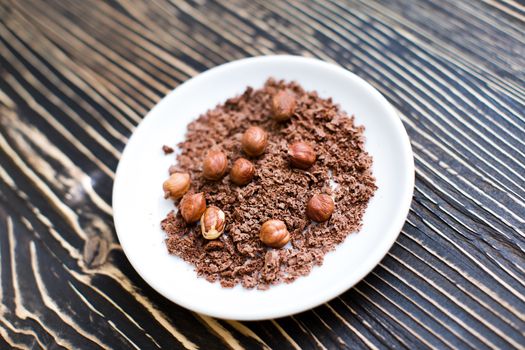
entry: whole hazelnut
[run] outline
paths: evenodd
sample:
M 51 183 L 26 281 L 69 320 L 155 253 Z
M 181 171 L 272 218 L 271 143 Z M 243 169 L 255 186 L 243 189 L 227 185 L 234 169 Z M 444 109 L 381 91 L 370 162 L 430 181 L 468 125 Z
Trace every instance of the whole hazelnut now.
M 295 95 L 291 92 L 287 90 L 281 90 L 273 96 L 271 106 L 273 119 L 280 121 L 284 121 L 289 119 L 293 114 L 295 110 L 296 106 L 296 100 Z
M 262 154 L 265 150 L 268 143 L 268 136 L 266 132 L 261 128 L 256 126 L 252 126 L 245 131 L 242 138 L 242 148 L 244 152 L 250 156 L 258 156 Z
M 209 206 L 204 212 L 201 218 L 201 230 L 202 234 L 205 239 L 212 240 L 217 238 L 223 233 L 225 226 L 226 221 L 225 218 L 225 213 L 220 209 L 214 206 Z
M 312 166 L 316 160 L 316 154 L 313 148 L 309 144 L 302 142 L 296 142 L 289 146 L 288 153 L 290 157 L 290 161 L 291 165 L 297 168 L 305 170 Z
M 163 183 L 163 189 L 165 194 L 165 198 L 179 199 L 189 190 L 191 182 L 189 174 L 185 173 L 176 172 L 171 174 L 169 178 Z
M 331 196 L 324 194 L 316 194 L 308 201 L 306 209 L 306 215 L 312 220 L 318 222 L 323 222 L 328 220 L 331 216 L 334 210 L 334 202 Z
M 217 150 L 210 150 L 207 154 L 204 160 L 203 165 L 203 175 L 206 179 L 211 180 L 218 180 L 222 178 L 226 172 L 228 164 L 227 156 L 221 151 Z
M 251 181 L 255 173 L 255 168 L 252 162 L 244 158 L 238 158 L 234 163 L 230 172 L 230 177 L 233 182 L 238 185 L 245 185 Z
M 290 235 L 288 231 L 284 222 L 280 220 L 275 219 L 271 219 L 263 223 L 262 227 L 261 227 L 259 236 L 261 241 L 266 245 L 275 248 L 280 248 L 287 244 L 290 239 Z
M 179 206 L 181 214 L 183 218 L 187 223 L 191 223 L 195 222 L 199 220 L 206 209 L 206 201 L 204 193 L 187 193 L 182 199 Z

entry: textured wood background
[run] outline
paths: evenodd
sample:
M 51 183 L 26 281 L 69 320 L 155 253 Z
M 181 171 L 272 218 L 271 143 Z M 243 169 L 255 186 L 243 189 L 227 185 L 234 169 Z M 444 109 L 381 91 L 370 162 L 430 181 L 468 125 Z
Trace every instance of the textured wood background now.
M 505 349 L 525 347 L 525 4 L 514 1 L 356 1 L 211 1 L 117 0 L 45 1 L 0 0 L 0 348 L 146 349 L 293 348 L 408 348 Z M 273 53 L 288 53 L 316 57 L 342 65 L 370 82 L 396 107 L 411 138 L 416 162 L 416 189 L 409 217 L 397 242 L 379 266 L 356 287 L 321 307 L 292 317 L 261 322 L 224 321 L 194 314 L 164 299 L 145 284 L 128 263 L 115 236 L 112 219 L 111 193 L 115 170 L 125 142 L 147 111 L 175 86 L 206 69 L 234 59 Z

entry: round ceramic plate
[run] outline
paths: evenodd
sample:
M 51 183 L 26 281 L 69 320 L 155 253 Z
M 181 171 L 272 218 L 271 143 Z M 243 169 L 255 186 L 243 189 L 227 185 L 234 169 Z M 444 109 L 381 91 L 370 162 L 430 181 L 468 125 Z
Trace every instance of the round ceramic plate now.
M 225 64 L 205 72 L 189 80 L 172 91 L 153 108 L 136 129 L 125 148 L 117 170 L 113 193 L 113 203 L 115 226 L 122 248 L 136 271 L 156 290 L 170 300 L 193 311 L 221 318 L 243 320 L 258 320 L 286 316 L 312 308 L 335 297 L 353 286 L 377 265 L 396 240 L 408 213 L 414 186 L 414 170 L 413 157 L 407 133 L 394 109 L 380 93 L 359 77 L 336 65 L 309 58 L 290 56 L 266 56 L 245 59 Z M 183 140 L 187 124 L 209 109 L 231 97 L 243 92 L 248 85 L 258 89 L 269 77 L 297 81 L 307 90 L 316 90 L 321 97 L 331 97 L 350 115 L 355 114 L 357 125 L 365 125 L 366 149 L 373 157 L 373 170 L 378 188 L 365 213 L 362 229 L 352 234 L 334 251 L 327 254 L 323 265 L 314 268 L 310 274 L 291 283 L 274 286 L 265 291 L 243 289 L 240 285 L 231 289 L 222 288 L 219 283 L 210 283 L 196 275 L 192 266 L 177 257 L 168 254 L 164 241 L 165 235 L 159 223 L 173 207 L 173 202 L 163 199 L 162 184 L 167 176 L 167 170 L 174 157 L 164 155 L 161 150 L 162 144 L 173 145 Z

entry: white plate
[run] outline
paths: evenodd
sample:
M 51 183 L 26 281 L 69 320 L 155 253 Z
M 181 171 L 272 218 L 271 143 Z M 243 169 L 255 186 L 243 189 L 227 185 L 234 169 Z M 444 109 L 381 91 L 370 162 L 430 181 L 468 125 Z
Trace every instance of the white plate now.
M 170 300 L 193 311 L 221 318 L 243 320 L 258 320 L 286 316 L 312 308 L 335 297 L 353 286 L 376 266 L 394 243 L 406 218 L 412 198 L 414 183 L 414 167 L 412 151 L 407 134 L 394 109 L 380 93 L 359 77 L 338 66 L 315 59 L 291 56 L 264 56 L 231 62 L 202 73 L 179 86 L 156 105 L 135 130 L 124 151 L 117 170 L 113 193 L 113 203 L 115 226 L 122 248 L 136 271 L 156 290 Z M 368 206 L 360 232 L 352 234 L 333 252 L 326 255 L 324 264 L 292 283 L 275 286 L 266 291 L 248 290 L 241 287 L 226 289 L 197 277 L 192 267 L 177 257 L 168 254 L 164 241 L 165 235 L 160 228 L 160 222 L 173 207 L 172 202 L 163 199 L 162 184 L 167 176 L 167 169 L 174 160 L 174 156 L 165 156 L 161 151 L 162 144 L 174 145 L 183 139 L 187 124 L 210 108 L 243 91 L 249 85 L 255 88 L 261 87 L 268 77 L 297 81 L 307 90 L 317 90 L 321 97 L 331 97 L 349 114 L 355 114 L 356 123 L 366 126 L 366 149 L 373 157 L 373 172 L 377 180 L 378 189 Z

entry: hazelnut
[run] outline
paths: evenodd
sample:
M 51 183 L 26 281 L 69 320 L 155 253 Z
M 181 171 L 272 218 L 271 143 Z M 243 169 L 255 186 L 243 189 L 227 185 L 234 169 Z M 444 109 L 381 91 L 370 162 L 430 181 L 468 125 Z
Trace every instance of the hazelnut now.
M 296 142 L 289 146 L 288 153 L 290 157 L 290 161 L 291 165 L 297 168 L 305 170 L 312 166 L 316 160 L 316 156 L 315 152 L 312 147 L 308 144 L 303 142 Z
M 163 189 L 165 194 L 165 198 L 179 199 L 189 190 L 191 182 L 189 174 L 176 172 L 171 174 L 169 178 L 163 183 Z
M 261 128 L 256 126 L 252 126 L 245 131 L 242 138 L 242 148 L 244 152 L 250 156 L 258 156 L 262 154 L 265 150 L 268 143 L 268 136 L 266 132 Z
M 204 193 L 187 193 L 182 199 L 179 206 L 181 214 L 184 219 L 187 223 L 192 223 L 198 221 L 206 209 L 206 202 Z
M 273 96 L 271 106 L 273 119 L 280 121 L 284 121 L 289 119 L 293 114 L 295 110 L 296 104 L 296 100 L 295 95 L 291 92 L 287 90 L 282 90 Z
M 207 154 L 204 160 L 203 165 L 203 175 L 206 179 L 211 180 L 218 180 L 222 178 L 226 172 L 228 164 L 227 156 L 221 151 L 217 150 L 210 150 Z
M 223 233 L 225 226 L 225 213 L 220 209 L 214 206 L 209 206 L 204 212 L 201 218 L 201 230 L 202 234 L 205 239 L 212 240 L 217 238 Z
M 288 231 L 284 222 L 280 220 L 272 219 L 267 221 L 262 225 L 259 236 L 261 241 L 266 245 L 275 248 L 280 248 L 287 244 L 290 239 L 290 235 Z
M 324 194 L 316 194 L 308 201 L 306 209 L 306 215 L 312 220 L 318 222 L 323 222 L 328 220 L 331 216 L 334 210 L 334 202 L 331 196 Z
M 255 168 L 252 162 L 244 158 L 238 158 L 234 163 L 230 172 L 230 177 L 233 182 L 238 185 L 244 185 L 250 182 L 253 177 L 255 173 Z

